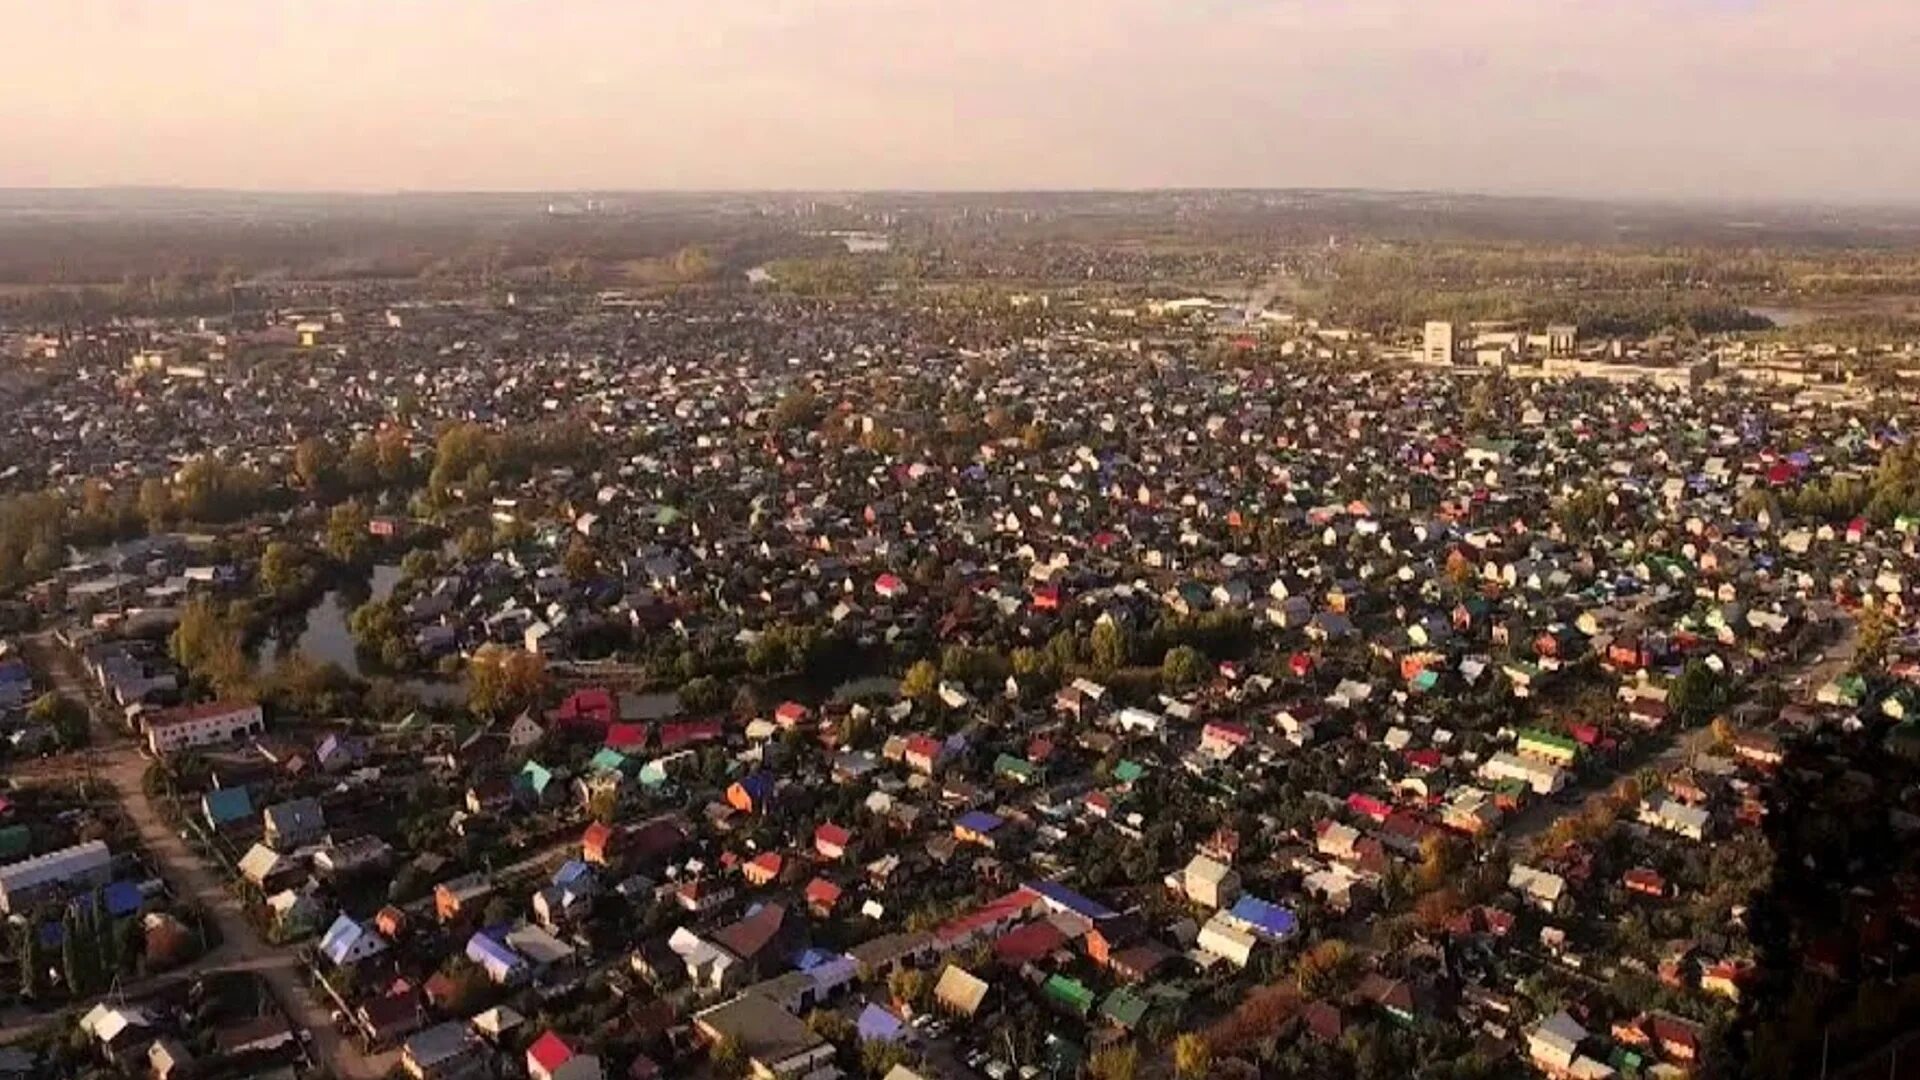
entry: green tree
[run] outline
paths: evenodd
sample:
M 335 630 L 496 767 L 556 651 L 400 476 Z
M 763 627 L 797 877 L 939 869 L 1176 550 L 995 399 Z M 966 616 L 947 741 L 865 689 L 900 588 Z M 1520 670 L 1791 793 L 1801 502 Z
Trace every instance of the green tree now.
M 28 710 L 28 720 L 52 729 L 62 749 L 75 749 L 87 745 L 90 737 L 87 707 L 57 692 L 50 692 L 38 698 Z
M 297 593 L 307 587 L 311 579 L 305 554 L 298 545 L 287 541 L 273 541 L 268 544 L 261 557 L 258 573 L 258 582 L 262 592 L 275 597 L 285 598 Z
M 1172 687 L 1190 687 L 1206 680 L 1209 673 L 1209 664 L 1206 656 L 1191 646 L 1181 645 L 1169 650 L 1163 660 L 1161 671 L 1163 682 Z
M 365 507 L 356 500 L 350 500 L 334 506 L 329 514 L 326 536 L 326 548 L 329 555 L 343 563 L 358 563 L 371 547 L 369 528 L 371 518 Z
M 1132 662 L 1135 647 L 1130 630 L 1115 621 L 1106 621 L 1095 626 L 1090 636 L 1090 650 L 1094 667 L 1103 672 L 1111 672 L 1126 667 Z

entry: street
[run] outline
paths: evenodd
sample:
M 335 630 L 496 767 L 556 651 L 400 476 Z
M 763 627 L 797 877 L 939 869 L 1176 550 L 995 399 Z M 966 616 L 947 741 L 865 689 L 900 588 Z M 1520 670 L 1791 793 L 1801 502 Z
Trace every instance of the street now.
M 143 781 L 148 761 L 125 733 L 103 722 L 75 657 L 44 634 L 26 640 L 37 667 L 52 678 L 55 690 L 88 706 L 94 745 L 87 750 L 92 774 L 107 781 L 169 888 L 178 897 L 197 902 L 217 925 L 223 942 L 191 969 L 195 972 L 243 970 L 257 972 L 295 1025 L 311 1033 L 311 1051 L 321 1065 L 343 1080 L 375 1080 L 388 1074 L 394 1054 L 367 1055 L 339 1033 L 330 1020 L 330 1010 L 321 1004 L 300 974 L 300 963 L 290 950 L 279 949 L 264 941 L 246 916 L 221 873 L 186 844 L 160 814 L 146 793 Z M 0 1042 L 17 1031 L 15 1027 L 0 1033 Z

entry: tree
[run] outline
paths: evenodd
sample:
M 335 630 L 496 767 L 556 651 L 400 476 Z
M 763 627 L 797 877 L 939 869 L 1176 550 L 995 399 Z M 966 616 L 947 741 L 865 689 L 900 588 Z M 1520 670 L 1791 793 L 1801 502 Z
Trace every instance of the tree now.
M 475 653 L 469 665 L 469 708 L 476 714 L 497 716 L 534 703 L 546 690 L 549 678 L 544 659 L 539 653 L 487 644 Z
M 1445 564 L 1445 575 L 1449 583 L 1457 589 L 1463 590 L 1469 587 L 1475 579 L 1475 571 L 1472 563 L 1460 550 L 1456 549 L 1449 554 Z
M 1193 1032 L 1185 1032 L 1176 1037 L 1174 1044 L 1174 1064 L 1176 1076 L 1183 1080 L 1204 1080 L 1211 1070 L 1213 1062 L 1211 1046 L 1203 1035 Z
M 1672 686 L 1669 693 L 1669 706 L 1686 725 L 1696 725 L 1704 721 L 1725 704 L 1726 689 L 1720 675 L 1700 660 L 1690 660 Z
M 370 516 L 364 506 L 354 499 L 334 506 L 329 515 L 326 536 L 326 548 L 329 555 L 343 563 L 358 563 L 371 546 L 369 529 Z
M 1192 646 L 1182 645 L 1169 650 L 1163 660 L 1161 671 L 1163 681 L 1171 687 L 1189 687 L 1204 681 L 1209 674 L 1209 664 L 1206 656 Z
M 586 581 L 595 575 L 597 568 L 597 559 L 593 549 L 584 537 L 576 535 L 570 543 L 563 557 L 563 568 L 569 580 L 576 583 Z
M 52 729 L 61 747 L 70 750 L 87 745 L 90 735 L 87 709 L 84 705 L 56 692 L 48 692 L 36 700 L 28 711 L 28 720 Z
M 1878 605 L 1865 609 L 1858 621 L 1858 641 L 1856 657 L 1856 668 L 1864 673 L 1878 670 L 1884 663 L 1891 643 L 1897 631 L 1896 621 L 1890 616 L 1884 606 Z
M 939 669 L 932 661 L 922 659 L 910 666 L 902 680 L 900 692 L 903 697 L 919 700 L 929 699 L 937 691 L 940 679 Z
M 888 978 L 888 988 L 894 1000 L 917 1009 L 922 1005 L 930 989 L 926 973 L 917 969 L 904 967 L 895 970 Z
M 745 1066 L 745 1058 L 741 1047 L 735 1039 L 723 1036 L 714 1041 L 709 1050 L 709 1061 L 716 1075 L 723 1077 L 734 1077 L 741 1074 Z
M 288 597 L 304 589 L 311 580 L 304 553 L 296 544 L 285 541 L 274 541 L 268 544 L 261 557 L 258 573 L 259 586 L 266 593 L 276 597 Z
M 245 649 L 245 613 L 239 604 L 220 609 L 205 599 L 196 599 L 190 602 L 170 639 L 171 654 L 189 674 L 210 686 L 221 696 L 242 697 L 251 695 L 252 662 Z
M 1093 665 L 1102 672 L 1111 672 L 1128 666 L 1132 661 L 1134 646 L 1131 633 L 1123 626 L 1114 621 L 1106 621 L 1095 626 L 1090 636 L 1090 649 Z
M 491 555 L 495 547 L 494 534 L 489 530 L 475 525 L 463 531 L 458 540 L 457 550 L 462 559 L 476 561 Z
M 161 531 L 173 520 L 175 513 L 173 494 L 167 482 L 158 478 L 149 478 L 142 481 L 138 492 L 137 506 L 150 531 Z
M 796 388 L 785 394 L 772 411 L 771 422 L 776 429 L 787 430 L 809 426 L 816 420 L 821 411 L 821 404 L 816 395 L 804 389 Z
M 1352 951 L 1346 943 L 1338 939 L 1329 939 L 1317 943 L 1301 953 L 1294 966 L 1294 981 L 1303 994 L 1316 997 L 1323 996 L 1332 991 L 1344 977 L 1353 961 Z
M 338 447 L 324 437 L 310 437 L 299 441 L 294 450 L 294 477 L 302 488 L 311 493 L 332 487 L 340 479 L 341 457 Z
M 439 574 L 440 562 L 437 552 L 427 548 L 417 548 L 408 552 L 402 559 L 400 565 L 403 577 L 410 580 L 421 580 Z
M 1088 1061 L 1087 1072 L 1094 1080 L 1133 1080 L 1138 1069 L 1139 1053 L 1137 1048 L 1131 1041 L 1111 1045 L 1096 1051 Z

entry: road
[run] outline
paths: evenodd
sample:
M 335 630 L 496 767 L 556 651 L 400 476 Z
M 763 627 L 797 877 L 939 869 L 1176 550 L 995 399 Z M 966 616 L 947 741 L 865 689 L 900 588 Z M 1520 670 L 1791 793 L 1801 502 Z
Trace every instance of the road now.
M 1555 799 L 1533 802 L 1510 820 L 1500 839 L 1509 852 L 1519 853 L 1563 815 L 1578 812 L 1580 797 L 1603 789 L 1617 777 L 1649 769 L 1664 776 L 1690 763 L 1696 756 L 1714 746 L 1714 734 L 1708 725 L 1679 734 L 1659 753 L 1617 771 L 1602 781 L 1597 779 L 1577 790 L 1571 788 Z M 1771 676 L 1790 685 L 1794 698 L 1809 703 L 1819 687 L 1845 673 L 1853 664 L 1858 648 L 1858 626 L 1852 619 L 1844 620 L 1839 638 L 1806 661 Z
M 91 774 L 108 782 L 164 880 L 176 896 L 195 900 L 218 926 L 223 942 L 213 955 L 203 959 L 197 971 L 244 970 L 259 974 L 291 1021 L 310 1032 L 310 1048 L 320 1064 L 341 1080 L 378 1080 L 388 1074 L 394 1055 L 368 1055 L 339 1033 L 331 1021 L 331 1010 L 323 1005 L 301 975 L 301 964 L 291 951 L 276 948 L 265 941 L 248 919 L 220 871 L 187 845 L 162 816 L 145 791 L 144 776 L 148 762 L 133 740 L 101 720 L 94 697 L 75 656 L 45 635 L 26 640 L 27 649 L 60 693 L 88 705 L 94 744 L 87 752 Z

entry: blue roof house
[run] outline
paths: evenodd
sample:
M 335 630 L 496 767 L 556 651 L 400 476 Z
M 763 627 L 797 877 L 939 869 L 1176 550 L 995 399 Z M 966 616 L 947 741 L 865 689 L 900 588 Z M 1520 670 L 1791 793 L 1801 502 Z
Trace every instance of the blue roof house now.
M 474 933 L 468 941 L 465 952 L 467 957 L 486 971 L 490 979 L 497 985 L 509 985 L 523 980 L 530 972 L 530 965 L 524 957 L 485 931 Z
M 350 966 L 385 951 L 387 943 L 379 934 L 343 912 L 322 936 L 318 950 L 336 966 Z

